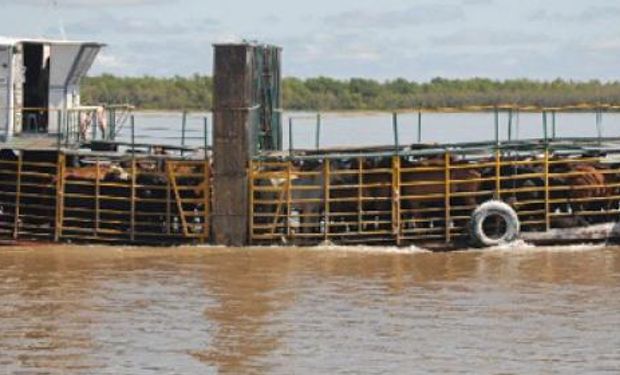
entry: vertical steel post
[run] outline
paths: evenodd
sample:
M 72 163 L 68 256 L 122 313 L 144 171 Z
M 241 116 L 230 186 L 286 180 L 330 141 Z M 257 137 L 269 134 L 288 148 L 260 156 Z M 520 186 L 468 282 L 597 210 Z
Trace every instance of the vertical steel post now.
M 135 154 L 136 153 L 132 154 L 131 181 L 131 189 L 130 220 L 130 241 L 133 242 L 135 241 L 135 226 L 136 219 L 135 221 L 136 207 L 136 173 L 137 175 L 136 164 Z
M 357 208 L 358 218 L 357 216 L 358 224 L 358 233 L 361 234 L 363 230 L 363 213 L 364 207 L 363 203 L 364 187 L 364 177 L 363 162 L 363 158 L 359 156 L 358 161 L 358 175 Z
M 398 119 L 398 115 L 395 111 L 392 116 L 393 135 L 394 139 L 394 144 L 395 152 L 397 155 L 400 151 L 399 136 Z
M 135 119 L 134 115 L 131 115 L 130 119 L 131 133 L 131 144 L 132 154 L 135 154 Z
M 56 209 L 55 222 L 54 241 L 57 242 L 62 238 L 62 232 L 64 212 L 64 193 L 65 171 L 65 167 L 66 159 L 64 154 L 58 152 L 57 169 L 56 194 Z
M 171 236 L 172 232 L 172 206 L 171 208 L 172 202 L 171 203 L 172 195 L 172 185 L 171 178 L 174 178 L 170 172 L 170 167 L 168 162 L 166 159 L 165 163 L 166 179 L 166 234 Z
M 557 136 L 556 119 L 556 112 L 554 109 L 552 112 L 552 139 L 555 140 Z
M 73 126 L 75 129 L 76 139 L 76 143 L 80 143 L 82 140 L 81 135 L 82 137 L 80 126 L 81 128 L 81 125 L 82 111 L 77 111 L 77 117 L 75 122 L 73 125 Z
M 19 234 L 20 221 L 21 191 L 22 178 L 23 156 L 23 152 L 19 151 L 17 163 L 16 182 L 15 209 L 13 238 L 18 240 Z
M 599 144 L 602 142 L 603 130 L 602 126 L 603 124 L 603 118 L 602 109 L 598 108 L 596 111 L 596 122 L 597 136 Z
M 211 209 L 210 205 L 211 201 L 211 175 L 210 164 L 206 156 L 203 165 L 204 178 L 203 191 L 204 204 L 203 223 L 203 231 L 201 240 L 204 244 L 210 237 L 210 213 Z
M 331 170 L 330 164 L 331 164 L 329 159 L 324 159 L 323 181 L 324 211 L 323 219 L 324 221 L 324 241 L 328 241 L 330 234 L 330 198 Z
M 320 149 L 320 137 L 322 121 L 321 115 L 322 114 L 318 113 L 316 119 L 316 124 L 315 143 L 315 149 L 318 150 Z
M 133 242 L 135 241 L 135 221 L 136 199 L 136 193 L 135 189 L 136 181 L 136 163 L 135 140 L 135 119 L 133 114 L 130 121 L 131 123 L 131 147 L 132 153 L 131 180 L 131 186 L 130 219 L 130 241 Z M 182 212 L 179 214 L 183 214 Z
M 184 151 L 186 140 L 186 135 L 187 115 L 187 111 L 183 111 L 182 117 L 181 136 L 181 144 L 182 148 L 181 152 L 181 156 L 184 156 Z
M 62 110 L 57 110 L 57 116 L 56 120 L 57 124 L 56 124 L 57 129 L 57 133 L 62 133 Z
M 501 151 L 499 147 L 496 149 L 495 158 L 495 195 L 494 199 L 499 200 L 501 200 L 501 176 Z
M 100 226 L 100 197 L 101 193 L 100 182 L 101 169 L 100 166 L 100 160 L 98 156 L 96 159 L 96 168 L 95 191 L 95 236 L 99 236 Z
M 545 144 L 549 143 L 548 142 L 548 131 L 547 112 L 545 111 L 542 112 L 543 126 L 543 136 Z
M 292 214 L 292 177 L 293 179 L 292 172 L 292 161 L 288 161 L 286 167 L 287 165 L 286 175 L 287 173 L 287 179 L 285 189 L 286 189 L 287 211 L 286 229 L 287 231 L 287 239 L 290 239 L 292 234 L 291 222 Z M 249 220 L 253 220 L 252 216 Z M 301 217 L 300 220 L 301 222 Z
M 418 144 L 422 143 L 422 113 L 420 110 L 418 113 L 418 141 L 417 139 Z
M 70 140 L 69 139 L 71 135 L 70 126 L 70 113 L 68 110 L 65 114 L 65 127 L 66 131 L 65 136 L 65 147 L 67 147 L 68 148 Z
M 513 134 L 513 112 L 512 108 L 510 108 L 508 114 L 508 141 L 511 142 L 512 142 Z
M 187 111 L 184 111 L 182 115 L 181 137 L 181 146 L 184 147 L 185 147 L 186 138 L 186 134 L 187 116 Z
M 57 150 L 59 151 L 61 147 L 62 139 L 62 111 L 58 109 L 57 116 Z
M 93 112 L 91 116 L 92 116 L 92 136 L 92 140 L 95 141 L 97 137 L 97 127 L 99 126 L 97 112 Z
M 549 150 L 547 146 L 545 146 L 544 161 L 544 176 L 545 198 L 545 221 L 546 231 L 549 231 L 551 228 L 550 195 L 550 163 Z
M 494 121 L 495 137 L 495 141 L 496 145 L 499 145 L 500 143 L 500 132 L 499 115 L 499 111 L 497 107 L 495 107 L 494 112 Z
M 205 158 L 206 161 L 208 157 L 207 154 L 207 150 L 209 147 L 209 119 L 206 115 L 203 121 L 203 125 L 204 129 L 203 130 L 202 135 L 204 138 Z
M 251 245 L 253 244 L 254 234 L 254 221 L 255 203 L 254 205 L 255 186 L 254 182 L 255 176 L 255 169 L 254 162 L 251 158 L 248 163 L 248 211 L 249 215 L 247 223 L 248 233 L 248 244 Z M 287 224 L 288 226 L 288 219 Z
M 293 136 L 293 118 L 291 117 L 289 117 L 288 131 L 289 145 L 289 153 L 292 157 L 294 151 Z
M 111 108 L 109 111 L 110 126 L 110 130 L 108 132 L 108 137 L 107 135 L 108 140 L 113 141 L 115 140 L 116 134 L 116 109 Z
M 392 159 L 392 233 L 395 237 L 395 241 L 398 247 L 401 245 L 401 193 L 400 195 L 401 180 L 400 157 L 396 155 Z
M 444 169 L 445 167 L 444 176 L 445 180 L 444 184 L 445 190 L 445 238 L 446 243 L 451 243 L 451 187 L 451 156 L 449 152 L 446 152 L 445 154 Z
M 515 136 L 518 141 L 520 138 L 520 113 L 519 109 L 517 109 L 515 115 Z

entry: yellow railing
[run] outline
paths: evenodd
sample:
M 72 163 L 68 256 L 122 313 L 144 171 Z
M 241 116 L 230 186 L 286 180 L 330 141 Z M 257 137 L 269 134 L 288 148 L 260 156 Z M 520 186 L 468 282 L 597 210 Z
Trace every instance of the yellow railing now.
M 22 151 L 14 154 L 14 158 L 5 157 L 0 162 L 0 238 L 17 240 L 28 239 L 117 242 L 122 243 L 147 243 L 170 244 L 198 241 L 205 242 L 210 238 L 210 214 L 211 184 L 210 165 L 208 160 L 174 160 L 148 156 L 136 157 L 119 157 L 96 155 L 80 159 L 80 166 L 75 166 L 76 156 L 59 152 L 56 161 L 40 154 Z
M 250 167 L 250 194 L 251 216 L 249 232 L 254 243 L 272 243 L 282 241 L 305 243 L 316 243 L 327 240 L 339 243 L 392 243 L 399 244 L 433 242 L 450 243 L 467 240 L 471 214 L 478 205 L 489 200 L 500 199 L 510 204 L 519 216 L 524 232 L 543 232 L 554 228 L 577 227 L 620 219 L 620 164 L 605 158 L 580 155 L 560 156 L 546 150 L 526 156 L 518 156 L 513 152 L 503 150 L 475 160 L 459 157 L 448 152 L 429 157 L 389 156 L 350 157 L 346 159 L 331 160 L 271 162 L 253 161 Z

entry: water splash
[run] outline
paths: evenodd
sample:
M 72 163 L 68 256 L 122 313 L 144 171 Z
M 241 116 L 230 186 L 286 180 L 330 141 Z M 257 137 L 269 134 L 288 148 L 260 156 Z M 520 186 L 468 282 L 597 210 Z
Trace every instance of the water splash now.
M 312 250 L 321 251 L 348 252 L 351 253 L 392 254 L 409 254 L 432 253 L 431 250 L 426 249 L 415 246 L 402 247 L 390 246 L 375 246 L 361 245 L 355 246 L 337 245 L 330 243 L 325 243 L 318 246 L 309 248 Z
M 477 251 L 483 253 L 513 253 L 517 254 L 547 252 L 555 253 L 574 252 L 581 252 L 601 250 L 606 248 L 610 245 L 603 243 L 586 243 L 567 245 L 553 245 L 545 246 L 535 245 L 523 240 L 519 240 L 514 242 L 484 249 L 462 250 L 465 252 Z

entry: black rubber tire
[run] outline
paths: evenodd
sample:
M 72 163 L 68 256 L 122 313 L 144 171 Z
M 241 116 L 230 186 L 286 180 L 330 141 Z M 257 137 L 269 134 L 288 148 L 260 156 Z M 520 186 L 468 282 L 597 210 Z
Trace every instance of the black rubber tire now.
M 473 245 L 479 247 L 490 247 L 508 244 L 517 240 L 520 234 L 520 222 L 517 214 L 514 209 L 507 204 L 501 201 L 493 200 L 478 206 L 472 215 L 469 228 L 470 235 Z M 484 231 L 484 223 L 487 218 L 494 216 L 503 219 L 505 226 L 505 231 L 502 236 L 496 238 L 488 236 Z

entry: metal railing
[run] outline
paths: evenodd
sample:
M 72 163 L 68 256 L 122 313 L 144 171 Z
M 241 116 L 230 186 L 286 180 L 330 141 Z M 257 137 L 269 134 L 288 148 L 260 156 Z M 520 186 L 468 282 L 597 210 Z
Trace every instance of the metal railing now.
M 96 241 L 101 242 L 169 244 L 195 242 L 206 242 L 210 236 L 211 170 L 209 160 L 176 160 L 166 157 L 129 155 L 122 157 L 94 153 L 86 158 L 80 157 L 80 166 L 74 166 L 76 155 L 60 151 L 56 162 L 49 161 L 49 157 L 41 158 L 40 154 L 22 151 L 14 153 L 14 158 L 4 154 L 0 166 L 0 239 L 42 239 L 58 241 Z
M 506 141 L 511 142 L 518 139 L 519 117 L 521 113 L 534 114 L 540 114 L 540 138 L 546 141 L 557 139 L 559 135 L 558 115 L 570 113 L 591 113 L 594 117 L 597 140 L 604 141 L 604 114 L 620 112 L 620 106 L 614 105 L 598 105 L 584 104 L 558 107 L 524 106 L 505 104 L 501 105 L 427 108 L 421 108 L 403 112 L 394 112 L 390 114 L 393 143 L 391 145 L 396 151 L 404 145 L 400 136 L 402 125 L 400 119 L 402 114 L 415 115 L 414 123 L 407 126 L 415 126 L 415 143 L 421 144 L 425 141 L 424 126 L 424 115 L 431 114 L 484 113 L 493 115 L 494 139 L 496 144 L 502 143 L 501 134 L 505 125 L 507 137 Z M 328 115 L 323 113 L 295 115 L 288 115 L 288 150 L 290 155 L 294 155 L 298 151 L 309 151 L 295 147 L 295 130 L 298 126 L 297 122 L 304 122 L 303 126 L 314 126 L 313 151 L 320 151 L 323 147 L 323 141 Z M 500 120 L 502 114 L 507 119 L 504 125 Z M 339 116 L 333 113 L 332 118 Z
M 468 231 L 472 212 L 479 205 L 489 200 L 498 199 L 509 203 L 517 212 L 524 232 L 543 232 L 556 228 L 579 227 L 620 220 L 620 150 L 602 155 L 589 156 L 580 151 L 555 150 L 542 145 L 526 152 L 519 148 L 503 147 L 485 155 L 465 154 L 450 150 L 424 155 L 407 154 L 378 156 L 319 157 L 311 159 L 271 160 L 256 160 L 251 163 L 249 176 L 251 216 L 249 232 L 253 243 L 272 243 L 281 241 L 308 244 L 326 241 L 338 243 L 391 243 L 399 245 L 434 242 L 449 243 L 468 240 Z
M 67 146 L 95 140 L 114 141 L 119 133 L 128 121 L 133 110 L 133 105 L 117 105 L 82 106 L 66 109 L 34 108 L 30 107 L 12 108 L 8 111 L 13 115 L 14 128 L 11 136 L 20 135 L 37 135 L 55 137 L 59 146 Z

